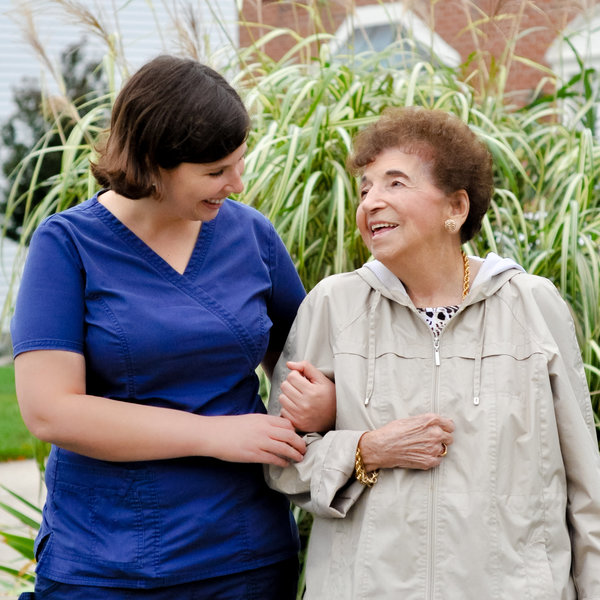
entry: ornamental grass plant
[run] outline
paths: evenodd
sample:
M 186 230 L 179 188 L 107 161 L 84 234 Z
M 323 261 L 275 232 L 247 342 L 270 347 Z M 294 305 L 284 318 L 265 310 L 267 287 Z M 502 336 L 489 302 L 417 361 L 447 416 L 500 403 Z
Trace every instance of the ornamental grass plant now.
M 354 66 L 328 59 L 324 49 L 316 66 L 299 62 L 270 63 L 265 55 L 259 67 L 249 62 L 238 75 L 238 81 L 254 118 L 247 160 L 247 186 L 240 199 L 263 211 L 273 222 L 295 260 L 299 272 L 308 290 L 327 275 L 357 268 L 369 259 L 353 221 L 357 198 L 356 183 L 343 166 L 355 131 L 376 119 L 385 106 L 419 105 L 455 112 L 485 140 L 494 158 L 496 187 L 490 211 L 485 217 L 481 233 L 468 245 L 468 251 L 483 257 L 490 251 L 513 258 L 529 272 L 551 279 L 572 309 L 597 416 L 600 408 L 600 245 L 600 192 L 598 185 L 600 144 L 593 130 L 583 124 L 585 115 L 598 99 L 596 94 L 589 97 L 578 93 L 579 79 L 519 109 L 506 107 L 495 97 L 479 97 L 476 90 L 457 78 L 454 70 L 418 62 L 402 73 L 384 66 L 386 56 L 381 53 L 357 57 Z M 561 95 L 570 96 L 570 111 L 556 99 Z
M 468 244 L 467 251 L 482 257 L 490 251 L 513 258 L 529 272 L 548 278 L 556 285 L 571 309 L 590 387 L 597 425 L 600 429 L 600 142 L 597 135 L 595 108 L 599 103 L 598 73 L 585 67 L 567 83 L 539 65 L 543 78 L 530 102 L 517 105 L 505 88 L 509 65 L 527 59 L 517 56 L 511 42 L 491 64 L 477 48 L 478 30 L 491 16 L 481 14 L 469 24 L 476 48 L 468 63 L 458 70 L 416 55 L 402 67 L 391 60 L 399 49 L 393 45 L 383 51 L 343 57 L 332 56 L 316 3 L 308 2 L 298 7 L 313 17 L 315 34 L 302 38 L 291 28 L 272 28 L 247 48 L 226 48 L 212 54 L 193 34 L 192 13 L 174 14 L 182 53 L 217 67 L 238 89 L 250 111 L 253 124 L 248 143 L 244 191 L 238 199 L 257 208 L 272 221 L 291 254 L 307 290 L 328 275 L 357 268 L 370 258 L 355 228 L 357 185 L 344 166 L 355 132 L 376 119 L 386 106 L 416 105 L 447 110 L 460 116 L 485 140 L 494 158 L 495 193 L 480 234 Z M 27 206 L 36 186 L 48 186 L 43 204 L 28 208 L 21 239 L 22 250 L 13 269 L 19 273 L 30 235 L 44 217 L 88 198 L 98 189 L 87 167 L 96 143 L 105 127 L 118 84 L 128 73 L 121 46 L 113 44 L 110 32 L 104 32 L 107 54 L 98 68 L 106 71 L 109 89 L 93 97 L 48 99 L 48 118 L 57 132 L 64 130 L 65 119 L 74 126 L 59 146 L 48 146 L 48 137 L 40 140 L 15 173 L 17 180 L 28 162 L 39 166 L 49 153 L 61 153 L 62 170 L 45 183 L 32 177 L 28 193 L 8 196 L 7 216 L 20 204 Z M 277 61 L 266 52 L 267 44 L 279 35 L 293 38 L 297 43 Z M 517 2 L 513 20 L 516 38 L 521 34 L 522 3 Z M 77 1 L 46 0 L 51 3 L 77 11 Z M 81 8 L 81 28 L 97 27 Z M 3 318 L 11 316 L 14 298 L 11 294 L 4 307 Z M 263 376 L 261 391 L 268 393 L 268 383 Z M 44 62 L 43 48 L 37 48 Z

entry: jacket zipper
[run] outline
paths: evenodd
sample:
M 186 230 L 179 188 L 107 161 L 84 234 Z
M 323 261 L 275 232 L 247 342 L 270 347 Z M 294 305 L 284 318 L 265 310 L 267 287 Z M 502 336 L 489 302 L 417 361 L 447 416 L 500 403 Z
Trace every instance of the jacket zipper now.
M 434 348 L 435 365 L 439 367 L 440 365 L 440 359 L 439 346 L 440 346 L 439 342 L 439 338 L 434 338 L 433 348 Z
M 435 566 L 436 538 L 437 523 L 436 520 L 437 515 L 436 504 L 437 495 L 438 491 L 439 469 L 436 468 L 431 471 L 431 482 L 429 498 L 429 529 L 427 553 L 428 553 L 427 567 L 428 573 L 426 585 L 426 592 L 425 596 L 426 600 L 433 600 L 434 596 Z M 432 403 L 432 409 L 435 414 L 439 409 L 438 403 L 439 389 L 439 367 L 441 363 L 440 352 L 440 344 L 439 337 L 434 337 L 433 345 L 435 366 L 434 373 L 434 391 Z

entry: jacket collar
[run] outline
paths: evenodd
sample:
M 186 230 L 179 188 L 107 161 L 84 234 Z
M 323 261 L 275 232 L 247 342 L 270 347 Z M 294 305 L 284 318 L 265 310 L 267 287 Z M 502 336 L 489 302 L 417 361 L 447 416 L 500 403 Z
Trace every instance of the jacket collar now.
M 470 259 L 482 261 L 482 265 L 471 287 L 471 291 L 465 300 L 466 305 L 486 298 L 492 295 L 510 279 L 519 273 L 524 272 L 524 268 L 509 258 L 503 258 L 490 251 L 484 260 L 476 257 Z M 401 281 L 384 265 L 380 261 L 374 260 L 367 263 L 356 271 L 363 280 L 383 296 L 402 305 L 410 305 L 411 301 Z

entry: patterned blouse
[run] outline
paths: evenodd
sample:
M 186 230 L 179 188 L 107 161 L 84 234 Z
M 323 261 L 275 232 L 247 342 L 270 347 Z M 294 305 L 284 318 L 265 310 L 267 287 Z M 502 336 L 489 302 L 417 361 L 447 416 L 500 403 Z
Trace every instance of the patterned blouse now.
M 456 313 L 459 309 L 459 305 L 451 305 L 453 306 L 437 307 L 417 308 L 417 311 L 433 332 L 435 340 L 439 337 L 443 329 L 449 321 Z

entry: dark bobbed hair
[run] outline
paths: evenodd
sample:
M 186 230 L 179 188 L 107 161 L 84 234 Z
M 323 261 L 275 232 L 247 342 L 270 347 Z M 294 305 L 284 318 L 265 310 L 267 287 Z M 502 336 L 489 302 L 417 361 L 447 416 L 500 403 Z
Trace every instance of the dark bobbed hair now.
M 172 169 L 184 162 L 199 163 L 210 163 L 220 160 L 230 154 L 246 140 L 250 124 L 249 116 L 238 94 L 220 74 L 195 60 L 164 55 L 154 59 L 139 69 L 125 84 L 114 103 L 108 137 L 104 146 L 98 148 L 99 158 L 91 167 L 93 175 L 101 185 L 127 197 L 135 199 L 151 195 L 160 196 L 161 188 L 159 168 Z
M 468 241 L 480 230 L 482 220 L 489 207 L 493 190 L 492 156 L 486 146 L 464 122 L 456 116 L 441 110 L 418 107 L 387 108 L 377 122 L 368 126 L 354 137 L 354 150 L 347 160 L 348 169 L 356 176 L 383 151 L 390 148 L 397 148 L 409 154 L 416 154 L 428 163 L 433 183 L 447 195 L 463 189 L 467 192 L 470 203 L 469 214 L 460 231 L 461 243 Z

